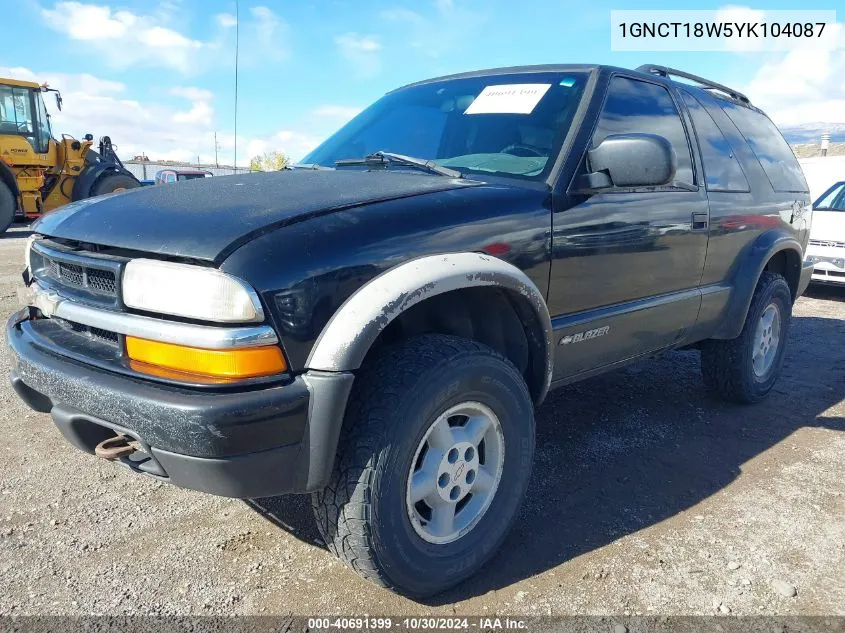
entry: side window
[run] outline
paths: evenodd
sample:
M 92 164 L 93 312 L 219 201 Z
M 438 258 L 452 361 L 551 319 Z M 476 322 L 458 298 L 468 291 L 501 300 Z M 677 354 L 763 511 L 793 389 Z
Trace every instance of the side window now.
M 667 89 L 659 85 L 643 81 L 617 76 L 611 80 L 603 110 L 594 133 L 592 143 L 594 148 L 606 137 L 613 134 L 634 133 L 650 133 L 662 136 L 670 142 L 677 154 L 678 166 L 675 180 L 689 184 L 694 184 L 692 161 L 687 137 L 680 116 L 673 100 Z
M 748 192 L 750 188 L 739 162 L 734 155 L 732 148 L 713 119 L 697 99 L 682 89 L 680 93 L 686 104 L 692 119 L 702 158 L 707 191 L 721 191 Z
M 814 209 L 821 210 L 845 211 L 845 181 L 833 187 L 820 198 L 814 205 Z
M 779 131 L 767 116 L 758 111 L 729 102 L 720 100 L 720 105 L 736 126 L 745 139 L 760 163 L 775 191 L 784 192 L 807 192 L 808 188 L 799 164 L 791 149 Z

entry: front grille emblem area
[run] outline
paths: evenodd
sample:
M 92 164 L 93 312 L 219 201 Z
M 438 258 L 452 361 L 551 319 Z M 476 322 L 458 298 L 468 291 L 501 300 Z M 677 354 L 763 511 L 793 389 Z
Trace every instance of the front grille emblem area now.
M 51 289 L 61 294 L 85 302 L 108 306 L 119 307 L 119 297 L 120 261 L 113 259 L 92 256 L 74 251 L 68 251 L 50 247 L 45 240 L 40 240 L 33 245 L 30 257 L 33 277 Z

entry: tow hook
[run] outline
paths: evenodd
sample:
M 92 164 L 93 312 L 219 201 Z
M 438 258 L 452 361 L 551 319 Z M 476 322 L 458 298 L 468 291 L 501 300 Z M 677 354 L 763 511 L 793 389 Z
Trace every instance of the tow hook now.
M 120 433 L 119 435 L 108 438 L 99 443 L 95 448 L 95 455 L 108 460 L 115 460 L 128 455 L 142 448 L 137 441 L 130 437 Z

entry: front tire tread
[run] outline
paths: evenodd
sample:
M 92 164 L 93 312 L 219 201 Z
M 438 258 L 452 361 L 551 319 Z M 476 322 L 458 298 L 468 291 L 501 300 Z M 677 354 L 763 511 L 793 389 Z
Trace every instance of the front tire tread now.
M 412 595 L 406 587 L 396 587 L 389 579 L 378 559 L 374 542 L 376 536 L 370 528 L 373 511 L 370 495 L 381 443 L 386 435 L 391 414 L 421 374 L 439 365 L 467 355 L 487 354 L 508 364 L 521 380 L 518 370 L 502 356 L 490 348 L 473 340 L 438 334 L 430 334 L 414 338 L 387 350 L 356 379 L 356 385 L 350 398 L 339 441 L 335 468 L 327 488 L 312 494 L 312 506 L 318 529 L 328 549 L 364 578 L 382 587 Z

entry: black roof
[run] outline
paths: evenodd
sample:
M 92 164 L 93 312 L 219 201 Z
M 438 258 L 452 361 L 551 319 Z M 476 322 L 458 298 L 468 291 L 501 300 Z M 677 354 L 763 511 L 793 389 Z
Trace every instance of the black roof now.
M 748 98 L 740 92 L 702 77 L 664 66 L 648 64 L 632 69 L 600 64 L 546 64 L 542 65 L 529 65 L 484 69 L 431 78 L 411 83 L 396 89 L 395 91 L 437 82 L 461 79 L 503 75 L 557 72 L 585 72 L 602 71 L 611 73 L 618 72 L 633 74 L 668 83 L 678 83 L 693 92 L 701 92 L 729 100 L 739 105 L 752 107 Z M 696 83 L 672 82 L 673 75 Z
M 411 83 L 396 89 L 397 90 L 443 81 L 499 75 L 556 72 L 574 72 L 578 71 L 587 72 L 610 67 L 593 64 L 548 64 L 544 65 L 531 65 L 495 68 L 478 70 L 431 78 Z

